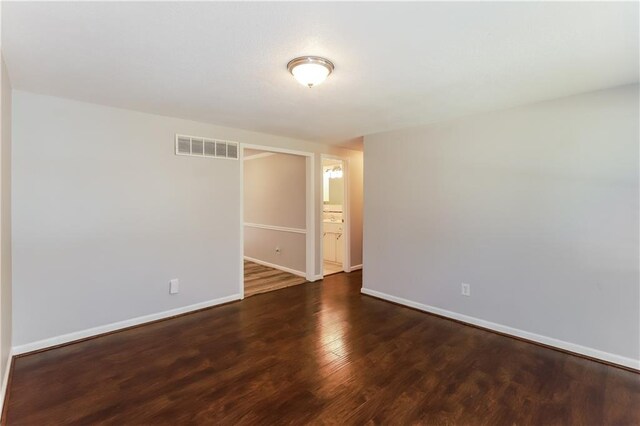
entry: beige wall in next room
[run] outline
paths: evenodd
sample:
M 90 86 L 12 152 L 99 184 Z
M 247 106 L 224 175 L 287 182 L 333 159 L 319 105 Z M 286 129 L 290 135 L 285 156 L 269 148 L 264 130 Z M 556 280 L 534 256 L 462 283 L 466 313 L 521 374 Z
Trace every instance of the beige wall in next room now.
M 285 230 L 263 229 L 258 226 L 271 226 L 304 230 L 306 225 L 306 158 L 302 156 L 276 153 L 267 153 L 245 158 L 244 163 L 244 177 L 243 181 L 244 191 L 243 205 L 244 209 L 244 255 L 248 257 L 298 271 L 304 273 L 306 268 L 306 257 L 305 234 Z

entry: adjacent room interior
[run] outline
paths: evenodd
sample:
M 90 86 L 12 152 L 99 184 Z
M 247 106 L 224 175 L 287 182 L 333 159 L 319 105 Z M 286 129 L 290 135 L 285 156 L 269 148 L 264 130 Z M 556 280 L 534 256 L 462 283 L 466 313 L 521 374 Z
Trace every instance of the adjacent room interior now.
M 306 244 L 307 234 L 306 223 L 307 201 L 306 186 L 307 164 L 305 156 L 245 148 L 243 154 L 243 215 L 244 297 L 306 283 Z
M 344 256 L 348 250 L 346 234 L 345 210 L 346 202 L 345 197 L 348 193 L 344 171 L 346 167 L 345 160 L 323 157 L 322 162 L 323 181 L 322 179 L 323 195 L 322 230 L 323 234 L 322 242 L 323 246 L 323 276 L 350 270 Z
M 640 425 L 640 2 L 35 2 L 1 1 L 0 6 L 0 400 L 3 425 L 207 425 L 336 424 L 461 425 Z

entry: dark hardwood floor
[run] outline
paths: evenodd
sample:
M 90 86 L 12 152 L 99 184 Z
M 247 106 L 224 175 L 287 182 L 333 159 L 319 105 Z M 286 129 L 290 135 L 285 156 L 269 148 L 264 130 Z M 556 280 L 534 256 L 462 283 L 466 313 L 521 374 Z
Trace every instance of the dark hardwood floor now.
M 640 425 L 640 375 L 503 336 L 360 295 L 361 275 L 357 273 L 333 275 L 318 283 L 309 283 L 251 297 L 245 300 L 16 359 L 5 418 L 9 425 L 110 424 L 125 425 L 156 424 L 350 424 L 547 425 Z

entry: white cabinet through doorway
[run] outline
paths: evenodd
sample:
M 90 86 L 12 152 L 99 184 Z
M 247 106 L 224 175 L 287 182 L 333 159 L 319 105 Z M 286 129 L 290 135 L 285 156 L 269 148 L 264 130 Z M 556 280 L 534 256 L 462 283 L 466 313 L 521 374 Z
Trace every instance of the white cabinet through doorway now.
M 324 223 L 323 250 L 323 257 L 325 261 L 327 261 L 342 264 L 343 262 L 343 251 L 344 253 L 342 231 L 343 227 L 341 223 Z

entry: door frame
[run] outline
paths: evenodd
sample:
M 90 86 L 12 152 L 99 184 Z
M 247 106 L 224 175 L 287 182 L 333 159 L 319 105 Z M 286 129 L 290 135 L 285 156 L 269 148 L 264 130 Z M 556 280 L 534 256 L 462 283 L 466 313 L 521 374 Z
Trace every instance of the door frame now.
M 345 157 L 326 154 L 321 154 L 320 168 L 321 172 L 320 178 L 321 200 L 319 211 L 320 233 L 322 237 L 324 228 L 323 221 L 323 213 L 324 201 L 323 197 L 324 191 L 324 180 L 323 176 L 324 172 L 323 160 L 328 159 L 342 161 L 343 167 L 344 202 L 343 205 L 343 217 L 344 221 L 343 226 L 343 272 L 351 272 L 351 249 L 350 239 L 351 229 L 349 181 L 349 158 Z M 324 238 L 320 238 L 320 277 L 324 278 Z
M 306 191 L 305 210 L 306 214 L 305 227 L 305 268 L 305 275 L 306 280 L 312 282 L 316 280 L 315 269 L 315 238 L 316 234 L 315 203 L 315 154 L 311 152 L 300 151 L 263 145 L 250 144 L 246 143 L 239 143 L 240 181 L 240 258 L 239 266 L 240 274 L 239 290 L 240 298 L 244 300 L 244 149 L 252 149 L 275 153 L 296 155 L 305 157 L 306 163 Z

